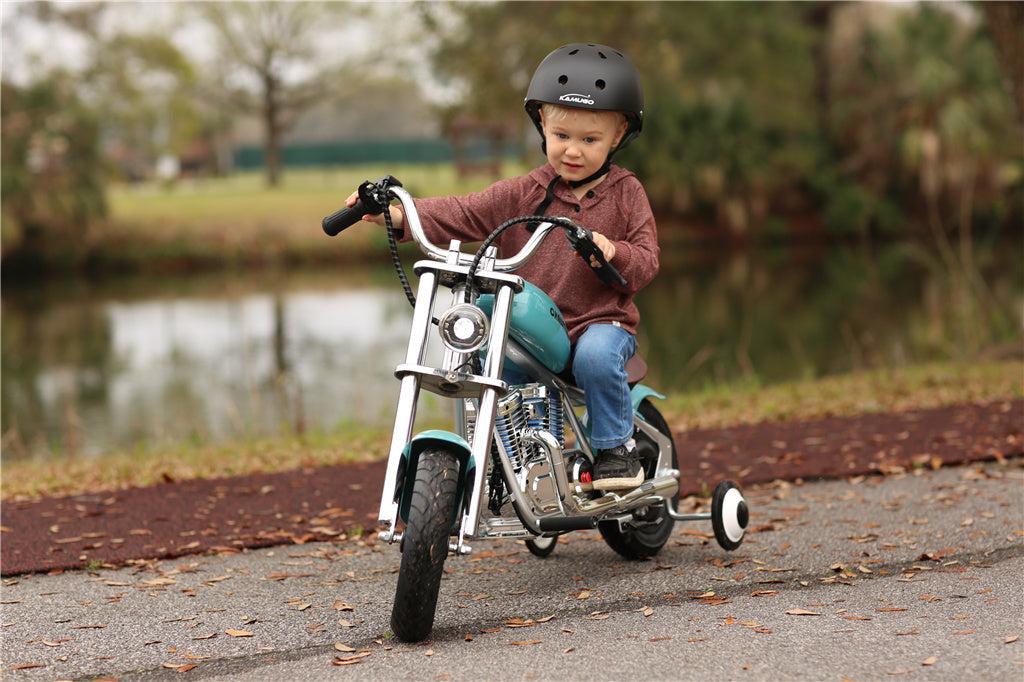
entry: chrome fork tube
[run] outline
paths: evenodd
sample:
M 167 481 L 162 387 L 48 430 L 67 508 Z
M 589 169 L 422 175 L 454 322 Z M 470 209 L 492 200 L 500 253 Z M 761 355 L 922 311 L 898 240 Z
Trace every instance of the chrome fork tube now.
M 397 409 L 378 518 L 381 523 L 388 524 L 393 533 L 398 513 L 398 506 L 395 498 L 398 469 L 402 452 L 411 438 L 415 417 L 419 388 L 419 379 L 414 374 L 402 377 Z M 426 349 L 429 329 L 436 292 L 436 273 L 427 270 L 420 276 L 406 359 L 407 364 L 422 364 Z
M 498 390 L 493 388 L 485 388 L 482 393 L 471 448 L 471 454 L 476 465 L 472 492 L 467 513 L 463 520 L 462 536 L 475 536 L 478 529 L 481 505 L 483 498 L 483 486 L 489 455 L 495 419 Z M 513 292 L 510 286 L 501 285 L 496 293 L 495 302 L 491 320 L 491 328 L 488 343 L 488 351 L 483 370 L 485 378 L 501 380 L 506 342 L 510 317 Z

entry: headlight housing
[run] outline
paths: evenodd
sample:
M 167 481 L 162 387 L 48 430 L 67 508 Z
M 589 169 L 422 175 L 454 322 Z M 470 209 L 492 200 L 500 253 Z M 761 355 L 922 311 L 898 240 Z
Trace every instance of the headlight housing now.
M 444 313 L 439 321 L 439 332 L 441 339 L 445 346 L 454 351 L 464 353 L 476 350 L 484 344 L 488 335 L 488 319 L 485 313 L 479 308 L 471 304 L 465 303 L 454 306 Z

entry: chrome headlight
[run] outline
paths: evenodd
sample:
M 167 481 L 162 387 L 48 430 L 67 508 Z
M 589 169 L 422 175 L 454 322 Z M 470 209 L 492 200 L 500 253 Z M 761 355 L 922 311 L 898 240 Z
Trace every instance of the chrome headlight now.
M 453 307 L 446 311 L 439 321 L 439 333 L 444 344 L 451 350 L 462 353 L 471 352 L 481 347 L 487 339 L 488 331 L 488 320 L 486 314 L 479 308 L 473 305 L 464 303 Z

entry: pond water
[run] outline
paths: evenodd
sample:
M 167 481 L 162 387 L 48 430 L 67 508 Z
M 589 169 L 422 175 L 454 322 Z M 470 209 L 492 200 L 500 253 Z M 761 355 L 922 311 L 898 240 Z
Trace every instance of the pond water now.
M 348 268 L 328 270 L 121 280 L 92 283 L 80 280 L 4 287 L 2 294 L 2 418 L 4 458 L 90 456 L 115 448 L 187 440 L 201 442 L 312 429 L 330 430 L 344 423 L 386 427 L 392 418 L 399 384 L 391 372 L 404 356 L 412 312 L 390 267 Z M 945 271 L 918 246 L 900 243 L 871 251 L 849 248 L 675 254 L 665 250 L 661 274 L 638 299 L 643 317 L 639 342 L 651 368 L 648 383 L 666 391 L 697 391 L 710 384 L 749 379 L 770 383 L 866 368 L 898 366 L 939 359 L 990 358 L 1021 353 L 1022 268 L 1012 250 L 991 249 L 978 255 L 982 273 L 972 281 Z M 418 414 L 436 418 L 447 414 L 448 405 L 428 393 Z

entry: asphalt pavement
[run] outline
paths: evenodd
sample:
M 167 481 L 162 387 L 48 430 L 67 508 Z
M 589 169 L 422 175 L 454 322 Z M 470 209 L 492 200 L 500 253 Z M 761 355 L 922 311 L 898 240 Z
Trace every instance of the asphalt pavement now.
M 751 531 L 737 552 L 724 552 L 713 540 L 709 523 L 681 523 L 660 556 L 645 562 L 621 561 L 593 531 L 564 537 L 549 559 L 536 559 L 518 541 L 478 542 L 469 557 L 448 558 L 432 640 L 413 646 L 393 640 L 388 623 L 399 558 L 397 547 L 373 543 L 310 543 L 224 555 L 141 562 L 118 570 L 22 576 L 3 581 L 0 609 L 3 679 L 119 678 L 320 680 L 325 679 L 581 679 L 1022 680 L 1024 671 L 1024 459 L 821 482 L 768 484 L 745 490 L 751 505 Z

